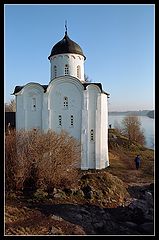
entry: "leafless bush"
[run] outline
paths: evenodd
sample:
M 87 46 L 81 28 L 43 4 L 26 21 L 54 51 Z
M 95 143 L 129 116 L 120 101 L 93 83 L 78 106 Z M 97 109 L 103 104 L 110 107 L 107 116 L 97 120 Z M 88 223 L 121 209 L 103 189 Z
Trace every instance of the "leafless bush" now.
M 15 131 L 13 131 L 8 135 L 6 135 L 5 140 L 6 140 L 5 143 L 5 178 L 6 190 L 15 190 L 16 188 L 16 174 L 17 168 L 16 161 L 17 157 L 16 152 L 16 144 Z
M 6 135 L 5 142 L 5 177 L 6 189 L 15 189 L 24 188 L 25 183 L 27 179 L 32 179 L 36 185 L 36 187 L 46 188 L 55 187 L 65 187 L 71 184 L 78 179 L 78 170 L 80 162 L 80 147 L 79 142 L 65 132 L 61 132 L 60 134 L 50 131 L 46 133 L 42 133 L 39 131 L 14 131 L 10 134 Z
M 76 140 L 72 137 L 71 137 L 65 132 L 61 132 L 61 134 L 56 134 L 53 132 L 48 132 L 45 136 L 44 143 L 39 144 L 39 147 L 41 144 L 41 150 L 45 145 L 45 150 L 41 153 L 42 157 L 37 161 L 37 165 L 39 170 L 39 184 L 50 186 L 54 185 L 57 186 L 65 187 L 69 184 L 73 183 L 77 178 L 79 165 L 80 163 L 80 146 L 77 140 Z
M 135 142 L 140 144 L 143 145 L 145 144 L 145 138 L 143 129 L 141 129 L 141 123 L 138 116 L 126 116 L 122 121 L 123 128 L 123 132 L 125 136 L 127 136 L 130 142 Z
M 10 100 L 8 103 L 5 103 L 5 112 L 16 112 L 16 103 L 15 99 Z

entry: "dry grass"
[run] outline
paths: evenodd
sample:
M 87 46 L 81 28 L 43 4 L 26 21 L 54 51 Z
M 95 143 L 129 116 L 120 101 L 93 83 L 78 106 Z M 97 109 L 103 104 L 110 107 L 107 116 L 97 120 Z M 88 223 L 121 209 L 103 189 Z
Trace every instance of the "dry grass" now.
M 146 149 L 144 150 L 131 152 L 126 150 L 120 151 L 114 150 L 110 150 L 109 154 L 110 166 L 107 170 L 108 171 L 114 175 L 118 177 L 124 182 L 129 184 L 138 183 L 150 183 L 154 182 L 154 154 L 152 150 Z M 139 170 L 136 170 L 135 165 L 134 159 L 137 153 L 141 155 L 142 163 L 141 161 L 141 166 Z
M 36 204 L 40 203 L 46 205 L 73 203 L 74 204 L 91 204 L 103 207 L 116 207 L 120 203 L 122 204 L 125 198 L 129 197 L 127 190 L 127 185 L 140 185 L 154 182 L 154 152 L 148 149 L 135 146 L 131 150 L 121 146 L 109 148 L 109 155 L 110 165 L 108 168 L 101 170 L 80 171 L 76 172 L 74 164 L 79 164 L 79 144 L 63 132 L 61 136 L 51 132 L 42 135 L 37 132 L 28 132 L 26 135 L 22 132 L 18 132 L 16 140 L 14 134 L 6 136 L 6 184 L 7 190 L 14 190 L 10 196 L 10 200 L 7 196 L 5 214 L 6 214 L 5 221 L 5 235 L 48 235 L 51 228 L 55 229 L 57 235 L 85 235 L 83 229 L 78 226 L 64 220 L 54 217 L 46 215 L 36 209 Z M 37 189 L 30 202 L 22 196 L 18 197 L 15 191 L 24 186 L 25 179 L 32 175 L 37 185 L 36 186 L 44 189 L 45 191 Z M 53 198 L 51 199 L 45 198 L 46 189 L 52 186 L 63 187 L 66 187 L 73 192 L 70 194 L 66 194 L 66 198 Z M 135 169 L 134 159 L 136 154 L 140 154 L 142 159 L 142 164 L 139 170 Z M 83 192 L 87 189 L 86 194 L 90 191 L 92 195 L 90 199 L 85 198 L 84 194 L 80 194 L 83 188 Z M 39 198 L 37 202 L 32 201 L 35 197 Z M 75 182 L 79 177 L 78 173 L 80 173 L 81 179 Z M 73 182 L 74 184 L 73 189 L 69 188 Z M 124 143 L 122 140 L 118 142 Z
M 54 234 L 52 233 L 54 235 L 71 235 L 69 234 L 76 235 L 74 234 L 84 235 L 85 233 L 81 227 L 77 225 L 72 224 L 69 222 L 59 217 L 54 215 L 46 216 L 39 211 L 35 209 L 31 209 L 25 206 L 20 206 L 18 202 L 14 202 L 14 204 L 7 204 L 6 208 L 5 227 L 5 234 L 6 236 L 13 235 L 21 235 L 25 236 L 40 235 L 49 235 L 50 233 L 50 229 L 54 229 Z
M 129 139 L 123 136 L 118 130 L 114 129 L 109 129 L 109 156 L 110 166 L 107 170 L 114 175 L 118 177 L 126 183 L 150 183 L 154 181 L 154 151 L 150 149 L 148 149 L 139 144 L 135 143 L 133 143 L 129 144 Z M 137 154 L 139 154 L 140 155 L 142 160 L 140 169 L 137 171 L 136 169 L 134 160 Z
M 63 185 L 63 186 L 68 185 L 72 183 L 78 178 L 78 174 L 77 167 L 79 167 L 80 161 L 80 146 L 77 140 L 70 136 L 65 132 L 61 132 L 61 134 L 57 134 L 54 132 L 50 131 L 46 133 L 42 133 L 37 131 L 30 131 L 26 132 L 22 131 L 12 131 L 10 135 L 6 135 L 5 142 L 5 186 L 7 191 L 23 189 L 28 185 L 35 185 L 35 188 L 51 188 Z

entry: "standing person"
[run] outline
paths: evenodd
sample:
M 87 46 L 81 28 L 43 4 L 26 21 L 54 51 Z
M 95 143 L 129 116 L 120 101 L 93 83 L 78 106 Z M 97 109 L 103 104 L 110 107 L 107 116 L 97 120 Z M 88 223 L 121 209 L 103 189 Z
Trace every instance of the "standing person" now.
M 139 155 L 138 154 L 135 158 L 136 169 L 138 170 L 140 166 L 141 162 L 141 159 Z
M 12 133 L 11 132 L 10 129 L 11 131 L 11 125 L 9 121 L 7 128 L 8 126 L 7 131 L 8 129 L 8 134 Z

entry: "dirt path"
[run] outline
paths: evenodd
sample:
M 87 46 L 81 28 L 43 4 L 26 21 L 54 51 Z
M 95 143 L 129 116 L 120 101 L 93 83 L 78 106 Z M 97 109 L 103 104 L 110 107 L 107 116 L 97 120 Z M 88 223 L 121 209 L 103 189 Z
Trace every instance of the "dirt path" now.
M 147 171 L 148 166 L 146 168 L 145 166 L 146 162 L 145 164 L 140 166 L 142 167 L 138 170 L 137 171 L 135 165 L 134 161 L 134 157 L 130 155 L 126 155 L 126 154 L 121 152 L 118 154 L 115 153 L 117 152 L 112 152 L 110 155 L 110 167 L 108 170 L 110 173 L 118 177 L 125 183 L 131 186 L 136 186 L 134 185 L 142 186 L 153 183 L 154 181 L 153 175 Z M 149 163 L 150 162 L 147 162 L 148 165 Z

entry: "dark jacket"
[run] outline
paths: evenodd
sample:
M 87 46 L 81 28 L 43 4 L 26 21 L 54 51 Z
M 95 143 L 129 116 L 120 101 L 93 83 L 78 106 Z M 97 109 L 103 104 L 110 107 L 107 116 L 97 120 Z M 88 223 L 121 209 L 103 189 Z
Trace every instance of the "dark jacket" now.
M 135 161 L 135 162 L 139 164 L 141 162 L 141 158 L 138 156 L 136 156 Z

